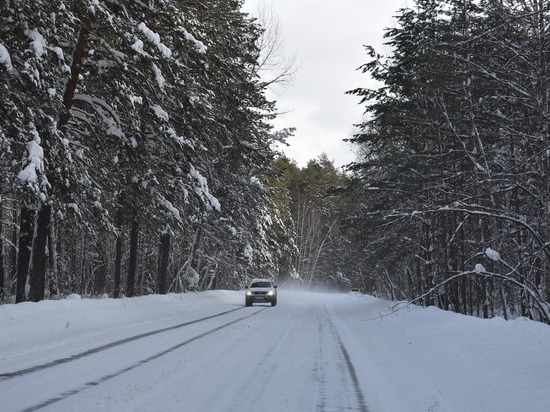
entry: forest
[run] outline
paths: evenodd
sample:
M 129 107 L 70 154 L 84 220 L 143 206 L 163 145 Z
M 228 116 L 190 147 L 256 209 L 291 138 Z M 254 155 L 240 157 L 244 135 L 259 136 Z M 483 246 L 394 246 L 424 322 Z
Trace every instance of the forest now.
M 346 92 L 356 97 L 366 113 L 352 140 L 358 154 L 355 162 L 339 170 L 325 153 L 302 168 L 279 151 L 294 129 L 274 130 L 270 121 L 277 116 L 277 103 L 266 98 L 266 91 L 273 81 L 263 74 L 270 48 L 264 22 L 242 11 L 243 0 L 50 0 L 0 0 L 0 298 L 3 303 L 57 299 L 72 293 L 93 297 L 117 297 L 223 288 L 237 290 L 258 274 L 276 279 L 278 283 L 308 289 L 348 290 L 353 287 L 379 297 L 437 307 L 479 317 L 526 317 L 550 324 L 550 135 L 550 5 L 544 0 L 419 0 L 396 12 L 396 25 L 385 32 L 387 56 L 367 45 L 362 72 L 380 85 L 375 89 L 359 88 Z
M 177 292 L 194 288 L 237 287 L 249 271 L 265 271 L 273 275 L 281 249 L 269 234 L 278 223 L 276 212 L 269 209 L 270 190 L 264 183 L 274 155 L 271 145 L 281 134 L 272 133 L 268 122 L 274 107 L 264 96 L 265 85 L 259 80 L 257 40 L 262 32 L 254 20 L 240 11 L 241 1 L 76 1 L 7 1 L 0 8 L 1 27 L 2 89 L 0 140 L 2 176 L 2 273 L 4 296 L 33 301 L 74 292 L 89 295 L 133 296 L 137 294 Z
M 481 317 L 524 316 L 549 323 L 550 251 L 550 149 L 549 143 L 550 51 L 550 3 L 542 0 L 517 1 L 513 0 L 447 1 L 417 0 L 414 7 L 398 12 L 396 28 L 387 30 L 384 36 L 392 52 L 388 58 L 367 47 L 369 58 L 361 70 L 382 84 L 375 90 L 359 88 L 350 92 L 359 97 L 366 110 L 365 120 L 354 140 L 361 148 L 360 159 L 352 166 L 355 191 L 360 198 L 353 219 L 360 230 L 356 239 L 362 243 L 364 267 L 373 277 L 377 293 L 395 300 L 408 300 Z

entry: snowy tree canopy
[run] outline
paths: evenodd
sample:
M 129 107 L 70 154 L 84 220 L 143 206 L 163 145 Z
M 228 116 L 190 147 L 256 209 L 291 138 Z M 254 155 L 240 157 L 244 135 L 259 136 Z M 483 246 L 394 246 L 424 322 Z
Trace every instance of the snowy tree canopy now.
M 549 322 L 550 262 L 550 187 L 547 182 L 550 171 L 549 131 L 550 61 L 550 4 L 545 1 L 513 1 L 472 0 L 461 2 L 442 0 L 417 0 L 411 7 L 401 10 L 397 17 L 398 27 L 387 30 L 386 37 L 392 55 L 384 56 L 367 47 L 369 59 L 362 70 L 381 83 L 378 89 L 359 88 L 351 92 L 360 97 L 368 115 L 353 140 L 359 147 L 360 159 L 350 168 L 354 175 L 353 193 L 362 197 L 349 223 L 366 228 L 357 239 L 364 264 L 380 294 L 396 299 L 418 298 L 422 303 L 486 317 L 498 315 L 510 316 L 519 314 Z
M 3 215 L 4 221 L 23 219 L 35 235 L 18 234 L 21 248 L 26 241 L 33 254 L 18 256 L 17 300 L 26 300 L 24 286 L 29 278 L 43 280 L 39 259 L 54 258 L 49 289 L 43 284 L 38 292 L 30 290 L 30 299 L 40 299 L 44 293 L 58 293 L 60 287 L 71 283 L 70 267 L 61 265 L 73 260 L 66 255 L 94 238 L 93 246 L 81 256 L 83 266 L 100 261 L 101 271 L 83 275 L 91 289 L 112 288 L 108 284 L 114 272 L 115 291 L 123 286 L 118 263 L 124 242 L 130 241 L 127 293 L 135 293 L 134 282 L 142 293 L 157 289 L 156 276 L 148 273 L 150 255 L 157 252 L 159 239 L 163 247 L 180 251 L 163 266 L 173 280 L 166 288 L 181 290 L 188 286 L 187 279 L 193 278 L 193 287 L 211 288 L 218 280 L 235 286 L 245 282 L 252 263 L 243 258 L 244 247 L 263 250 L 262 258 L 253 260 L 259 265 L 273 260 L 268 249 L 269 235 L 256 237 L 259 222 L 264 221 L 269 195 L 262 185 L 251 184 L 251 178 L 263 181 L 274 156 L 273 139 L 267 120 L 273 116 L 274 104 L 265 98 L 265 87 L 253 70 L 259 54 L 256 41 L 262 30 L 254 19 L 241 11 L 241 0 L 186 2 L 174 1 L 98 2 L 93 0 L 40 2 L 24 0 L 3 3 L 0 9 L 0 87 L 2 91 L 0 133 L 2 178 L 3 204 L 13 212 Z

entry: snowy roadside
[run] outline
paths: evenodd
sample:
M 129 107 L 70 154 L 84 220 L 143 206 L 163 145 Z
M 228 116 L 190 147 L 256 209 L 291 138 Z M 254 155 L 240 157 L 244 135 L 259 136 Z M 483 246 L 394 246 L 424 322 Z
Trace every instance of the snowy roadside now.
M 2 335 L 0 342 L 0 369 L 4 370 L 12 363 L 21 368 L 54 359 L 72 348 L 73 352 L 121 339 L 148 329 L 158 329 L 181 323 L 183 318 L 192 320 L 195 312 L 197 317 L 220 312 L 225 308 L 232 308 L 241 303 L 241 293 L 223 291 L 208 291 L 208 292 L 161 295 L 152 295 L 132 298 L 114 299 L 82 299 L 77 295 L 72 295 L 63 300 L 20 303 L 16 305 L 0 305 L 0 328 Z M 41 359 L 35 358 L 40 353 Z
M 365 392 L 375 394 L 380 403 L 372 408 L 376 411 L 433 411 L 542 412 L 550 410 L 550 326 L 522 318 L 509 321 L 499 318 L 488 320 L 465 316 L 431 307 L 403 306 L 395 312 L 396 303 L 365 297 L 351 297 L 347 303 L 339 305 L 331 312 L 340 319 L 340 332 L 347 344 L 351 355 L 361 359 L 365 369 L 361 371 L 363 380 L 368 386 Z

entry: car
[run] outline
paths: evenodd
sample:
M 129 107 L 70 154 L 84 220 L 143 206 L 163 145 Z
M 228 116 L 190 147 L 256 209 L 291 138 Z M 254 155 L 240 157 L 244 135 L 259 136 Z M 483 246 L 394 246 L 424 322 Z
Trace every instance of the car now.
M 362 294 L 360 289 L 358 288 L 352 288 L 349 293 L 351 294 L 349 295 L 360 295 Z
M 252 280 L 249 286 L 246 286 L 245 301 L 245 306 L 251 306 L 255 303 L 269 303 L 274 307 L 277 303 L 277 286 L 269 279 L 265 279 L 259 278 Z

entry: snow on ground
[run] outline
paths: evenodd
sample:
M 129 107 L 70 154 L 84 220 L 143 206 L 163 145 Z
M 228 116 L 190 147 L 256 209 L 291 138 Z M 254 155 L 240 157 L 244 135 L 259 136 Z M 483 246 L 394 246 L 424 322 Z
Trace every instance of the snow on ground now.
M 0 306 L 0 403 L 3 411 L 96 411 L 307 411 L 438 412 L 550 412 L 550 326 L 520 318 L 512 321 L 500 319 L 484 320 L 429 308 L 398 305 L 368 296 L 301 292 L 280 289 L 278 306 L 255 305 L 251 308 L 244 307 L 244 292 L 218 291 L 118 299 L 81 299 L 75 295 L 65 300 Z

